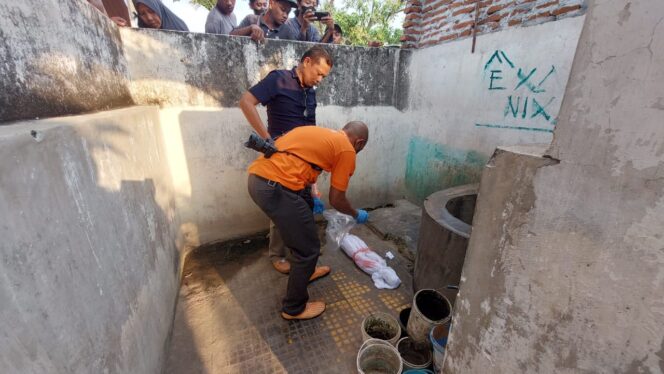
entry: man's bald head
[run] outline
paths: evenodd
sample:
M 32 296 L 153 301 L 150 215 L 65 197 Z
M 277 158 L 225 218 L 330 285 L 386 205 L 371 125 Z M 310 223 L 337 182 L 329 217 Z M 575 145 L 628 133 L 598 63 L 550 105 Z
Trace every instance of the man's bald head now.
M 352 121 L 347 123 L 342 130 L 346 133 L 348 137 L 356 152 L 359 153 L 363 149 L 366 144 L 368 140 L 369 133 L 368 126 L 364 122 L 358 121 Z

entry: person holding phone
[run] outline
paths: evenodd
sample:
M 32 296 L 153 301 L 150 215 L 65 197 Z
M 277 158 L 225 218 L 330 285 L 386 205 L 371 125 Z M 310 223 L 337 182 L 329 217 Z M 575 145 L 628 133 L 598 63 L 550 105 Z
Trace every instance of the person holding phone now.
M 316 8 L 318 4 L 317 0 L 297 0 L 298 10 L 297 8 L 296 17 L 287 20 L 284 26 L 290 29 L 291 33 L 299 36 L 295 40 L 303 41 L 327 43 L 332 42 L 334 27 L 334 20 L 329 12 L 316 12 Z M 325 34 L 321 37 L 319 32 L 313 24 L 315 22 L 322 22 L 327 26 Z

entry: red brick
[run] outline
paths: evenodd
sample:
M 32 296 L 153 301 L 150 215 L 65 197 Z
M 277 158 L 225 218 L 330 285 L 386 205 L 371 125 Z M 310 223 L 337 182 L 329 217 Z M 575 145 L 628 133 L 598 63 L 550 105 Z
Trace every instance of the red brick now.
M 470 29 L 468 29 L 458 34 L 458 37 L 461 38 L 470 36 L 472 34 L 472 30 Z
M 458 30 L 474 24 L 474 21 L 472 20 L 468 21 L 466 21 L 458 23 L 453 26 L 453 29 Z
M 417 6 L 412 6 L 405 8 L 404 11 L 405 14 L 420 13 L 421 11 L 421 7 Z
M 459 9 L 452 13 L 452 16 L 456 16 L 462 14 L 467 14 L 472 12 L 475 10 L 475 6 L 472 6 L 468 7 Z
M 451 4 L 449 6 L 450 9 L 461 7 L 465 5 L 462 0 Z
M 556 1 L 553 1 L 536 6 L 535 9 L 540 9 L 549 7 L 555 5 L 556 5 L 560 2 L 558 0 L 554 0 Z
M 447 7 L 442 7 L 433 12 L 429 13 L 426 14 L 426 18 L 430 18 L 435 17 L 444 13 L 448 11 Z
M 446 20 L 447 17 L 443 16 L 435 18 L 431 19 L 430 19 L 425 22 L 420 24 L 423 28 L 424 27 L 431 25 L 435 25 L 439 28 L 447 24 L 448 23 Z M 440 22 L 443 21 L 445 22 Z
M 505 14 L 501 14 L 495 13 L 490 16 L 486 18 L 482 19 L 477 23 L 480 24 L 485 24 L 491 22 L 497 22 L 504 18 L 505 16 Z
M 526 21 L 529 21 L 540 18 L 549 17 L 551 16 L 551 12 L 548 11 L 533 15 L 527 18 Z
M 492 14 L 507 7 L 512 5 L 511 1 L 510 3 L 506 3 L 501 5 L 495 5 L 488 8 L 487 13 L 488 14 Z
M 408 41 L 412 41 L 413 42 L 417 40 L 413 37 L 408 35 L 403 35 L 400 39 L 400 41 L 404 42 Z
M 571 12 L 577 10 L 581 8 L 581 5 L 575 5 L 573 6 L 567 6 L 559 8 L 551 12 L 552 15 L 557 16 L 566 13 Z
M 421 1 L 417 0 L 412 0 L 408 2 L 408 5 L 411 6 L 420 6 L 422 5 Z
M 405 18 L 405 21 L 415 20 L 420 18 L 420 15 L 417 13 L 410 13 L 412 14 L 407 14 Z
M 449 41 L 450 40 L 458 38 L 456 34 L 448 34 L 450 35 L 446 35 L 439 38 L 438 41 L 439 42 Z
M 513 26 L 518 25 L 522 23 L 521 19 L 512 19 L 508 21 L 508 26 Z
M 407 29 L 405 30 L 404 31 L 404 35 L 419 35 L 423 34 L 423 31 L 414 29 Z
M 413 21 L 408 21 L 404 22 L 403 26 L 404 30 L 405 28 L 409 28 L 413 26 L 416 26 L 420 23 Z
M 513 15 L 523 14 L 528 12 L 529 10 L 530 9 L 520 8 L 515 8 L 517 9 L 513 9 L 511 13 Z

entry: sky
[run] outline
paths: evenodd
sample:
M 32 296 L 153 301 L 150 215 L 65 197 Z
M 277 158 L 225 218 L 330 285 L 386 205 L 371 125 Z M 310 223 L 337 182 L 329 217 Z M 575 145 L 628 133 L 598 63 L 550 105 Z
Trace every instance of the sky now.
M 196 32 L 204 32 L 204 28 L 207 15 L 209 11 L 202 7 L 201 6 L 193 5 L 187 0 L 181 0 L 177 1 L 171 0 L 162 0 L 162 2 L 185 22 L 191 31 Z M 248 15 L 252 13 L 252 12 L 248 5 L 249 0 L 237 0 L 234 12 L 236 16 L 238 24 Z M 400 27 L 403 22 L 403 12 L 395 20 L 391 26 Z M 343 1 L 337 0 L 335 4 L 339 6 L 343 6 Z

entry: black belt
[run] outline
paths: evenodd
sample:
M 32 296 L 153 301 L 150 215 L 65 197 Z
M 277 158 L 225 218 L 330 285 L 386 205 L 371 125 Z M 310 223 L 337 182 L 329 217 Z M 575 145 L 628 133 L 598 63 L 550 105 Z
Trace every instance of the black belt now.
M 284 186 L 284 185 L 280 183 L 260 176 L 255 174 L 252 175 L 254 175 L 261 180 L 265 181 L 269 186 L 274 187 L 279 186 L 283 189 L 289 192 L 293 193 L 297 195 L 300 195 L 304 189 L 300 190 L 293 190 Z

